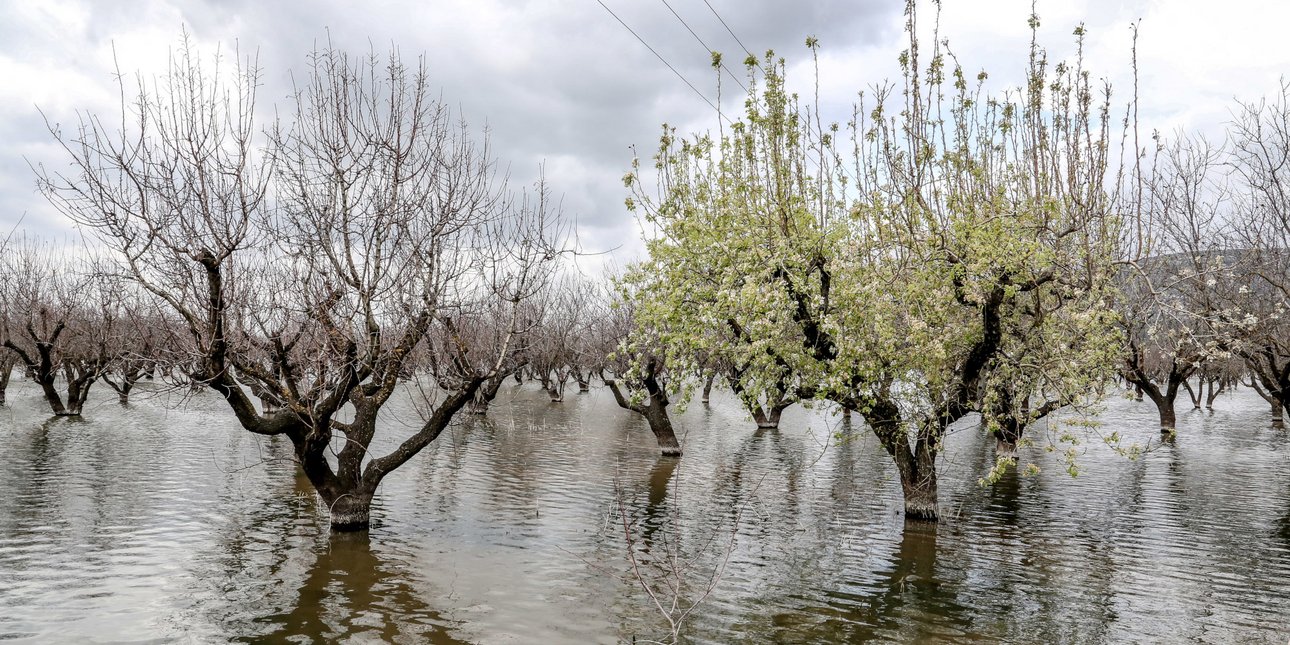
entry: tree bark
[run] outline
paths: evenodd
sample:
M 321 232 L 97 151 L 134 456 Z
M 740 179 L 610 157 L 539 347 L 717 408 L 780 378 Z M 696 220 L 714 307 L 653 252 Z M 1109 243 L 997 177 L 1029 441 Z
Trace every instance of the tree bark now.
M 344 493 L 332 501 L 329 505 L 330 522 L 332 530 L 342 532 L 367 530 L 370 525 L 370 510 L 372 498 L 370 493 Z
M 775 405 L 766 410 L 765 406 L 755 404 L 752 408 L 752 415 L 758 429 L 778 429 L 783 411 L 789 406 L 783 405 Z
M 646 388 L 649 394 L 649 402 L 645 404 L 633 404 L 624 396 L 615 379 L 610 379 L 605 382 L 613 394 L 616 402 L 621 407 L 644 416 L 654 437 L 663 456 L 682 457 L 682 450 L 673 428 L 666 408 L 668 404 L 667 397 L 651 375 L 647 380 Z
M 1223 379 L 1209 381 L 1209 390 L 1206 399 L 1206 408 L 1211 411 L 1213 410 L 1213 404 L 1219 395 L 1226 391 L 1228 384 L 1227 380 Z
M 1186 384 L 1189 368 L 1178 366 L 1176 362 L 1169 372 L 1163 392 L 1139 366 L 1132 366 L 1132 374 L 1125 375 L 1157 406 L 1160 420 L 1160 429 L 1162 433 L 1172 433 L 1176 428 L 1176 422 L 1175 403 L 1179 389 Z
M 645 416 L 650 428 L 656 439 L 658 445 L 663 456 L 678 457 L 682 455 L 681 446 L 674 432 L 669 416 L 664 407 L 652 403 L 646 407 Z
M 1160 421 L 1160 427 L 1162 432 L 1173 432 L 1176 428 L 1176 413 L 1171 401 L 1163 404 L 1157 402 Z
M 904 498 L 905 514 L 908 519 L 931 521 L 937 521 L 939 517 L 937 499 L 937 477 L 933 448 L 926 447 L 927 443 L 920 438 L 913 454 L 906 452 L 907 458 L 897 460 Z
M 1198 382 L 1197 390 L 1193 390 L 1188 380 L 1182 383 L 1183 387 L 1187 392 L 1193 404 L 1193 410 L 1200 410 L 1202 406 L 1201 402 L 1204 394 L 1205 381 L 1202 377 Z
M 899 407 L 891 400 L 879 399 L 870 402 L 866 418 L 872 430 L 897 466 L 902 488 L 906 518 L 914 520 L 937 521 L 939 517 L 937 505 L 937 475 L 935 465 L 937 446 L 940 434 L 934 420 L 918 428 L 918 435 L 911 446 L 907 432 L 900 420 Z
M 0 405 L 4 405 L 6 401 L 5 394 L 13 372 L 13 368 L 20 363 L 16 354 L 12 351 L 8 351 L 0 344 Z
M 475 393 L 470 403 L 469 407 L 472 414 L 479 415 L 486 415 L 490 407 L 491 403 L 496 397 L 503 382 L 511 374 L 498 374 L 486 381 Z
M 1003 457 L 1016 460 L 1018 452 L 1017 444 L 1017 440 L 1010 438 L 1001 433 L 996 436 L 996 458 Z

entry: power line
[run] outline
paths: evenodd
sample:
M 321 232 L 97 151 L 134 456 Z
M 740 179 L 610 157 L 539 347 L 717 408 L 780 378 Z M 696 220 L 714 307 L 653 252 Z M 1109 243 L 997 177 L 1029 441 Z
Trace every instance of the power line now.
M 679 14 L 675 10 L 666 0 L 660 0 L 664 5 L 681 23 L 704 49 L 713 55 L 718 53 L 707 45 Z M 745 93 L 749 92 L 747 88 L 733 72 L 723 62 L 719 64 L 735 82 Z
M 720 109 L 678 71 L 663 57 L 604 3 L 603 0 L 597 0 L 598 3 L 652 53 L 679 78 L 714 110 L 721 114 Z

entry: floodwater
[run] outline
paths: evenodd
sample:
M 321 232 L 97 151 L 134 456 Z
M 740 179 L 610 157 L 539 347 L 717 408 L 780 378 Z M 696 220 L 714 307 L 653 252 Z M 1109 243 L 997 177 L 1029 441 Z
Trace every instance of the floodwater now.
M 550 404 L 535 388 L 508 385 L 486 419 L 466 418 L 382 485 L 369 534 L 331 535 L 285 441 L 240 431 L 223 403 L 209 395 L 141 394 L 125 409 L 99 385 L 83 420 L 49 419 L 36 387 L 15 377 L 0 425 L 0 639 L 21 642 L 199 642 L 604 643 L 669 639 L 673 619 L 686 642 L 1287 643 L 1290 626 L 1290 433 L 1270 428 L 1264 403 L 1247 390 L 1220 398 L 1213 414 L 1181 408 L 1178 438 L 1131 462 L 1093 443 L 1082 447 L 1076 479 L 1040 446 L 1022 450 L 1042 471 L 984 487 L 977 482 L 992 462 L 992 444 L 969 427 L 952 434 L 942 460 L 941 525 L 904 524 L 894 468 L 869 432 L 825 411 L 790 410 L 780 430 L 757 430 L 728 395 L 692 405 L 678 419 L 687 456 L 678 461 L 659 458 L 643 420 L 617 408 L 603 389 Z M 1107 402 L 1101 429 L 1144 440 L 1157 438 L 1152 405 L 1115 398 Z M 409 432 L 417 415 L 405 404 L 387 418 L 389 435 Z

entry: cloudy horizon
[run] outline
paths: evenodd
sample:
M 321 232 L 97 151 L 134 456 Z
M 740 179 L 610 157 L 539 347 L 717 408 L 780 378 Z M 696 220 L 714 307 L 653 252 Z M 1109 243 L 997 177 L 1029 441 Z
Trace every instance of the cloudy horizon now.
M 641 254 L 638 227 L 625 207 L 621 178 L 635 153 L 648 159 L 664 121 L 687 133 L 716 128 L 717 80 L 706 49 L 720 50 L 737 76 L 746 51 L 774 50 L 788 59 L 791 78 L 804 93 L 813 92 L 807 36 L 820 39 L 820 99 L 836 120 L 859 91 L 892 76 L 904 41 L 902 3 L 881 1 L 792 3 L 685 0 L 633 3 L 622 0 L 580 0 L 575 3 L 450 0 L 411 8 L 383 3 L 357 10 L 349 3 L 258 3 L 247 0 L 150 0 L 139 3 L 62 0 L 5 5 L 0 15 L 0 71 L 8 82 L 1 88 L 0 229 L 18 228 L 43 237 L 73 236 L 72 227 L 37 194 L 30 164 L 64 165 L 37 107 L 56 123 L 75 123 L 77 110 L 103 115 L 119 114 L 113 58 L 125 74 L 158 75 L 186 29 L 206 61 L 216 51 L 255 55 L 263 72 L 259 109 L 262 124 L 287 102 L 291 76 L 305 70 L 308 54 L 328 38 L 336 48 L 362 54 L 397 48 L 406 60 L 425 55 L 433 84 L 477 134 L 487 126 L 498 162 L 510 169 L 513 189 L 532 184 L 541 167 L 569 217 L 577 219 L 582 247 L 622 264 Z M 1290 10 L 1237 1 L 1218 9 L 1202 3 L 1088 0 L 1074 3 L 1039 2 L 1042 42 L 1057 58 L 1072 55 L 1072 29 L 1082 21 L 1087 26 L 1086 59 L 1095 76 L 1108 76 L 1122 97 L 1131 90 L 1131 25 L 1140 20 L 1139 79 L 1144 134 L 1181 128 L 1221 137 L 1222 122 L 1238 100 L 1253 101 L 1280 91 L 1280 71 L 1290 67 L 1290 53 L 1277 46 L 1276 30 Z M 966 69 L 986 69 L 1001 84 L 1015 83 L 1024 70 L 1030 2 L 946 3 L 941 14 L 941 31 Z M 743 99 L 733 78 L 721 79 L 722 109 L 736 112 Z M 920 20 L 929 23 L 933 13 L 927 6 Z

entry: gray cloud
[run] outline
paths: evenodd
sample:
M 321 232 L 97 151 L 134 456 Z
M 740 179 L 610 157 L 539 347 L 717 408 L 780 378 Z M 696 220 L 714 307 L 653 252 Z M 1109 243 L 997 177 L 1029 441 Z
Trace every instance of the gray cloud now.
M 450 0 L 423 3 L 263 2 L 252 0 L 62 0 L 0 5 L 0 72 L 10 76 L 0 93 L 0 225 L 28 212 L 24 227 L 42 234 L 68 230 L 36 193 L 28 162 L 61 164 L 34 104 L 66 123 L 78 108 L 111 115 L 116 109 L 111 76 L 113 47 L 125 71 L 160 72 L 185 27 L 203 50 L 257 54 L 264 71 L 261 101 L 265 116 L 287 101 L 292 73 L 303 74 L 309 51 L 326 40 L 354 53 L 399 47 L 404 58 L 424 54 L 442 97 L 478 129 L 489 126 L 494 150 L 519 187 L 534 181 L 543 162 L 551 185 L 583 227 L 583 242 L 594 249 L 624 244 L 629 255 L 640 248 L 636 226 L 624 209 L 621 176 L 630 163 L 632 145 L 643 157 L 651 154 L 663 121 L 691 130 L 713 128 L 717 118 L 708 106 L 595 0 Z M 806 60 L 805 37 L 817 36 L 834 62 L 829 71 L 844 88 L 830 88 L 843 98 L 877 80 L 891 68 L 872 64 L 893 59 L 901 47 L 902 3 L 874 0 L 792 3 L 769 0 L 708 0 L 727 24 L 723 25 L 703 0 L 667 0 L 707 45 L 723 52 L 729 66 L 741 75 L 744 53 L 725 25 L 754 53 L 772 49 L 792 60 Z M 603 0 L 616 14 L 710 99 L 715 97 L 717 81 L 705 51 L 662 1 Z M 998 62 L 1000 42 L 1015 45 L 1030 3 L 1004 0 L 993 4 L 948 5 L 945 29 L 964 61 Z M 1058 8 L 1058 28 L 1069 34 L 1069 16 L 1081 14 L 1112 36 L 1125 31 L 1124 8 L 1107 0 L 1089 0 Z M 1187 11 L 1144 4 L 1139 8 L 1149 34 L 1153 11 L 1168 30 L 1179 30 Z M 1168 74 L 1148 79 L 1151 91 L 1176 102 L 1187 95 L 1168 85 Z M 727 109 L 737 109 L 740 99 L 733 80 L 723 78 Z M 1178 109 L 1215 112 L 1214 87 L 1207 87 L 1205 109 L 1191 102 Z M 1265 65 L 1285 65 L 1282 56 Z
M 632 145 L 644 156 L 652 151 L 661 122 L 703 124 L 716 121 L 711 109 L 597 2 L 435 2 L 418 5 L 344 2 L 287 3 L 234 0 L 154 0 L 150 2 L 68 2 L 47 13 L 6 9 L 0 15 L 0 55 L 27 66 L 58 65 L 80 73 L 49 82 L 99 84 L 103 88 L 97 104 L 71 105 L 48 98 L 70 88 L 53 87 L 35 94 L 57 118 L 70 122 L 74 107 L 112 114 L 110 60 L 100 60 L 114 45 L 125 70 L 162 71 L 167 52 L 178 44 L 180 30 L 186 28 L 207 53 L 217 43 L 227 55 L 236 42 L 242 54 L 257 54 L 264 71 L 263 103 L 286 103 L 291 72 L 302 73 L 310 50 L 327 38 L 343 49 L 360 52 L 398 47 L 404 57 L 425 54 L 434 83 L 441 87 L 444 99 L 479 130 L 487 123 L 494 149 L 519 186 L 533 182 L 543 162 L 549 182 L 584 229 L 584 243 L 608 247 L 627 239 L 633 248 L 637 229 L 623 207 L 624 192 L 619 179 L 630 163 Z M 748 48 L 798 52 L 807 34 L 840 43 L 870 42 L 889 37 L 898 17 L 889 1 L 809 3 L 712 1 L 712 5 Z M 27 161 L 60 163 L 40 118 L 20 97 L 8 96 L 9 111 L 0 121 L 0 135 L 8 144 L 0 154 L 0 222 L 27 211 L 26 228 L 49 233 L 67 228 L 36 195 Z M 605 0 L 612 10 L 709 98 L 716 98 L 716 82 L 705 50 L 663 3 Z M 671 5 L 709 46 L 724 52 L 739 74 L 743 51 L 705 3 L 695 0 L 672 0 Z

